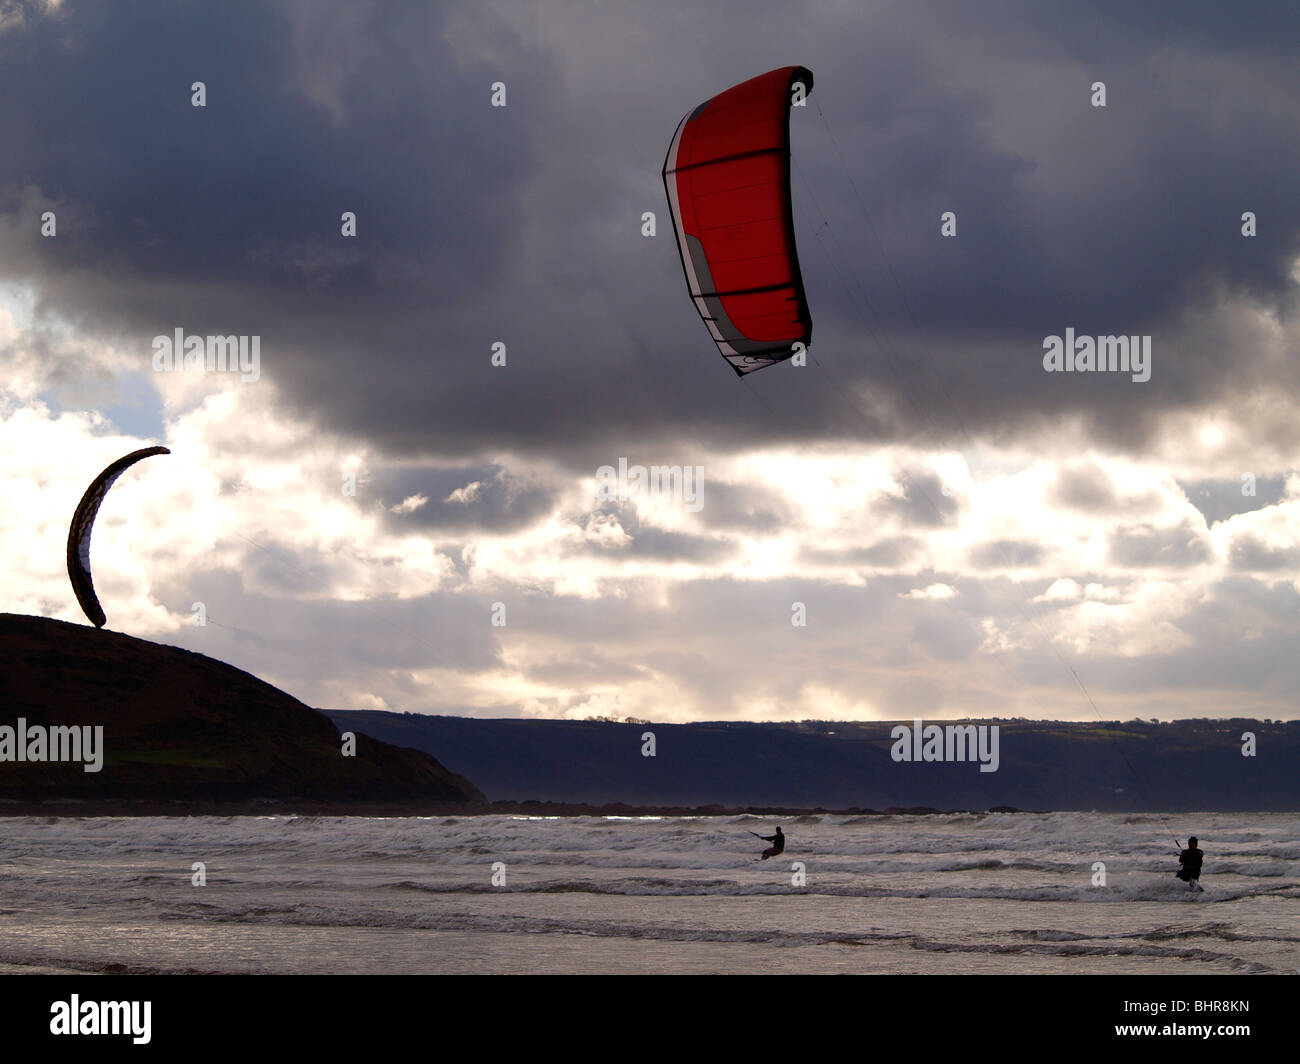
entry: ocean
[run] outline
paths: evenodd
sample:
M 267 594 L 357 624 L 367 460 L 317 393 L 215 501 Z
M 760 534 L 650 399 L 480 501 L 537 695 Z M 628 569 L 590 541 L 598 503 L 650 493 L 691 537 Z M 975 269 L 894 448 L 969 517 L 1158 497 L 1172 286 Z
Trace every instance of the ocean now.
M 591 973 L 1256 974 L 1300 972 L 1300 842 L 1293 814 L 1107 814 L 1074 813 L 757 817 L 347 817 L 7 818 L 0 822 L 0 973 Z M 1192 894 L 1175 877 L 1175 843 L 1195 833 L 1205 854 L 1204 893 Z M 764 844 L 748 832 L 770 834 L 780 822 L 789 841 L 780 858 L 758 860 Z M 206 885 L 194 885 L 195 862 L 202 862 Z

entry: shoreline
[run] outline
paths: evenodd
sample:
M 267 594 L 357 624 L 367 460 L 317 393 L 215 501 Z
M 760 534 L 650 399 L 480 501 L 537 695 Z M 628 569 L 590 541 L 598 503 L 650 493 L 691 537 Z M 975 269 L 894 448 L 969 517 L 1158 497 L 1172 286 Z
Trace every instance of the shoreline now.
M 0 818 L 40 816 L 78 818 L 105 817 L 280 816 L 416 817 L 518 815 L 553 817 L 688 817 L 752 815 L 758 817 L 935 815 L 1005 813 L 1044 813 L 1048 811 L 1001 806 L 979 810 L 918 807 L 875 809 L 856 807 L 837 809 L 766 806 L 732 807 L 718 805 L 686 806 L 647 806 L 616 803 L 597 805 L 526 800 L 473 803 L 340 803 L 270 799 L 235 802 L 141 801 L 80 800 L 66 799 L 42 802 L 0 801 Z

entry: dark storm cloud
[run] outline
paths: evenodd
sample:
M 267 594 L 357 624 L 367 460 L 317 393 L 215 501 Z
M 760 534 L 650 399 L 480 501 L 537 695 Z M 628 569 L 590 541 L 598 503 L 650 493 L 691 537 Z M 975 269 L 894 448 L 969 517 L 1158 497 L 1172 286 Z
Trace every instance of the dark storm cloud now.
M 466 5 L 171 4 L 164 19 L 150 4 L 68 0 L 54 16 L 36 10 L 0 38 L 0 216 L 6 276 L 38 283 L 47 305 L 98 331 L 134 337 L 145 365 L 150 336 L 176 328 L 262 335 L 264 373 L 280 387 L 288 409 L 397 454 L 459 456 L 541 449 L 577 470 L 657 437 L 736 447 L 774 439 L 1008 437 L 1077 414 L 1106 446 L 1141 448 L 1165 412 L 1228 399 L 1260 385 L 1293 391 L 1300 360 L 1269 360 L 1233 320 L 1187 334 L 1181 317 L 1220 291 L 1244 292 L 1270 306 L 1282 298 L 1300 224 L 1300 142 L 1294 137 L 1300 40 L 1294 13 L 1229 15 L 1209 6 L 899 4 L 842 13 L 728 3 L 646 14 L 629 5 L 543 4 L 534 15 Z M 739 384 L 723 366 L 685 295 L 657 170 L 680 114 L 737 80 L 793 60 L 815 69 L 815 107 L 794 116 L 800 249 L 817 329 L 815 365 L 776 368 Z M 1151 333 L 1155 348 L 1152 380 L 1043 373 L 1041 339 L 1072 325 L 1080 334 Z M 63 220 L 56 241 L 33 235 L 37 204 L 53 204 Z M 1107 81 L 1108 108 L 1088 106 L 1091 80 Z M 342 210 L 358 212 L 358 238 L 337 235 Z M 939 237 L 939 213 L 957 211 L 958 237 Z M 1239 236 L 1241 211 L 1258 212 L 1259 237 Z M 507 82 L 509 107 L 488 107 L 492 81 Z M 207 109 L 188 103 L 193 80 L 208 83 Z M 639 235 L 642 211 L 658 212 L 658 236 Z M 489 366 L 493 342 L 508 344 L 508 368 Z M 548 36 L 536 27 L 564 17 L 573 30 Z
M 1215 277 L 1271 301 L 1284 290 L 1289 262 L 1299 248 L 1300 212 L 1283 176 L 1300 166 L 1300 148 L 1291 143 L 1279 154 L 1269 148 L 1277 135 L 1294 124 L 1295 65 L 1290 58 L 1300 46 L 1300 21 L 1295 10 L 1278 7 L 1234 10 L 1213 2 L 1132 4 L 1117 0 L 1081 5 L 1062 0 L 1026 5 L 1005 1 L 975 6 L 955 2 L 937 6 L 955 36 L 973 31 L 993 43 L 1000 33 L 1020 44 L 1032 42 L 1069 77 L 1084 77 L 1076 92 L 1046 104 L 1062 118 L 1060 158 L 1036 157 L 1024 169 L 1031 177 L 1010 198 L 1012 214 L 1048 227 L 1036 234 L 1038 264 L 1054 268 L 1048 285 L 1036 291 L 1051 301 L 1029 312 L 1044 327 L 1068 313 L 1096 322 L 1101 333 L 1125 331 L 1122 320 L 1155 322 L 1189 300 L 1207 294 L 1206 281 Z M 1070 164 L 1069 182 L 1025 196 L 1034 183 L 1033 172 L 1060 161 Z M 1248 209 L 1271 217 L 1270 231 L 1248 241 L 1240 236 L 1240 213 Z M 1014 46 L 1003 55 L 1008 65 L 988 69 L 985 85 L 1011 87 L 1018 76 Z M 1012 115 L 979 114 L 985 127 L 1015 138 L 1018 127 Z M 1094 109 L 1090 103 L 1092 81 L 1107 84 L 1107 107 Z M 1013 276 L 1022 283 L 1032 262 L 1025 260 Z M 985 264 L 999 273 L 1006 264 L 995 260 Z
M 29 245 L 28 265 L 54 283 L 59 272 L 122 270 L 121 282 L 155 280 L 181 286 L 230 285 L 252 300 L 245 321 L 257 321 L 286 299 L 301 309 L 324 309 L 345 297 L 360 311 L 423 295 L 436 282 L 462 298 L 496 266 L 515 219 L 509 190 L 530 169 L 533 144 L 525 135 L 527 105 L 494 113 L 498 136 L 476 136 L 468 86 L 487 96 L 488 72 L 478 60 L 450 46 L 434 9 L 396 7 L 349 24 L 356 36 L 311 39 L 317 51 L 303 57 L 293 12 L 310 19 L 311 9 L 300 5 L 179 3 L 159 19 L 155 5 L 71 0 L 55 16 L 30 15 L 24 28 L 0 35 L 0 95 L 23 106 L 0 108 L 0 135 L 8 147 L 0 162 L 0 185 L 9 196 L 31 185 L 48 197 L 71 201 L 83 222 L 58 240 Z M 330 115 L 298 76 L 301 66 L 348 70 L 341 115 Z M 343 210 L 356 210 L 363 239 L 347 242 L 338 235 Z M 199 80 L 207 85 L 207 107 L 192 107 L 190 85 Z M 197 314 L 201 291 L 165 309 Z M 106 298 L 81 308 L 92 315 L 113 313 Z M 539 56 L 528 63 L 543 82 L 553 76 Z M 121 324 L 140 324 L 141 308 L 127 306 Z M 103 276 L 105 295 L 115 290 L 115 278 Z
M 1300 9 L 1282 3 L 1232 8 L 1211 0 L 1149 0 L 1141 5 L 1122 0 L 1095 0 L 1084 6 L 1064 0 L 1041 0 L 1029 5 L 1016 0 L 990 0 L 977 6 L 955 3 L 944 7 L 949 21 L 964 30 L 981 24 L 987 19 L 1015 21 L 1017 25 L 1060 41 L 1062 48 L 1089 61 L 1101 60 L 1118 48 L 1134 47 L 1158 34 L 1168 47 L 1187 46 L 1253 55 L 1291 57 L 1295 41 L 1300 38 Z
M 1204 531 L 1185 522 L 1174 528 L 1159 528 L 1149 525 L 1130 526 L 1117 531 L 1109 538 L 1108 561 L 1118 566 L 1134 568 L 1156 567 L 1165 568 L 1191 568 L 1209 561 L 1214 556 Z
M 1241 291 L 1275 307 L 1288 291 L 1288 264 L 1297 251 L 1300 206 L 1288 190 L 1300 161 L 1294 136 L 1297 71 L 1275 39 L 1251 56 L 1248 33 L 1231 35 L 1238 47 L 1221 52 L 1210 27 L 1225 17 L 1209 13 L 1202 31 L 1186 32 L 1187 9 L 1165 9 L 1178 45 L 1171 50 L 1162 19 L 1065 4 L 993 6 L 935 5 L 935 27 L 952 61 L 946 69 L 905 47 L 864 76 L 857 113 L 836 97 L 821 99 L 855 127 L 858 193 L 843 187 L 834 200 L 860 224 L 863 200 L 881 234 L 876 275 L 860 287 L 877 308 L 866 319 L 886 330 L 877 345 L 902 365 L 906 387 L 894 388 L 893 365 L 883 361 L 879 380 L 917 409 L 907 428 L 920 433 L 936 421 L 949 433 L 1032 426 L 1036 418 L 1081 413 L 1105 447 L 1141 448 L 1165 411 L 1220 400 L 1258 385 L 1260 375 L 1277 374 L 1293 387 L 1297 366 L 1273 367 L 1244 322 L 1228 321 L 1190 333 L 1179 316 L 1206 307 L 1221 290 Z M 1081 334 L 1152 333 L 1153 378 L 1142 386 L 1115 375 L 1049 375 L 1041 370 L 1042 340 L 1069 327 Z M 1240 214 L 1247 209 L 1272 217 L 1271 233 L 1247 240 L 1240 235 Z M 938 214 L 949 208 L 958 214 L 958 238 L 938 239 Z M 1289 15 L 1264 23 L 1294 47 L 1300 35 Z M 1093 79 L 1108 84 L 1108 108 L 1092 108 L 1087 100 Z M 821 337 L 820 358 L 830 361 L 829 343 L 850 344 L 847 334 Z M 938 370 L 939 387 L 926 388 L 926 363 Z M 915 27 L 905 15 L 890 46 Z M 859 224 L 866 250 L 872 249 L 872 229 Z M 1288 144 L 1279 156 L 1269 148 L 1278 137 Z M 1192 7 L 1192 22 L 1208 8 Z

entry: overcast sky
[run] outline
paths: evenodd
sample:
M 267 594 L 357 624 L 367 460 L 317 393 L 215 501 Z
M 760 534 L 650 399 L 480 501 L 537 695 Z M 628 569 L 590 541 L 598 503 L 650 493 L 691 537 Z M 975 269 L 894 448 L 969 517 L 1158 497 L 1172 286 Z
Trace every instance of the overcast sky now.
M 1300 663 L 1300 137 L 1300 8 L 1188 3 L 740 2 L 145 3 L 0 1 L 0 532 L 6 561 L 0 609 L 84 622 L 63 569 L 67 522 L 88 481 L 114 457 L 159 442 L 174 452 L 135 466 L 112 490 L 95 529 L 93 573 L 110 628 L 229 660 L 315 706 L 503 716 L 630 716 L 666 720 L 1017 716 L 1071 719 L 1212 716 L 1296 717 Z M 815 331 L 808 366 L 778 365 L 739 380 L 721 358 L 687 296 L 659 171 L 682 114 L 738 81 L 793 63 L 815 72 L 815 91 L 791 119 L 796 235 Z M 258 336 L 260 379 L 153 371 L 153 338 L 176 333 Z M 1150 336 L 1151 376 L 1045 372 L 1044 338 L 1065 333 Z M 597 469 L 618 463 L 701 467 L 700 499 L 598 496 Z

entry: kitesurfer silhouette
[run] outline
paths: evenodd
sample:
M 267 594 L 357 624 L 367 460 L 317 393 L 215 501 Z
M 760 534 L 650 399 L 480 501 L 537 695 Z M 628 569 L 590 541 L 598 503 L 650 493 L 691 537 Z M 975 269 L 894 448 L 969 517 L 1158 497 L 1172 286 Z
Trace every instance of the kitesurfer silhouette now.
M 762 859 L 766 860 L 771 857 L 779 855 L 784 851 L 785 839 L 781 828 L 779 825 L 774 836 L 759 836 L 762 840 L 771 842 L 774 844 L 762 853 Z
M 1188 890 L 1203 890 L 1197 882 L 1201 874 L 1203 858 L 1203 852 L 1197 847 L 1198 839 L 1193 836 L 1188 838 L 1188 848 L 1181 851 L 1179 858 L 1180 870 L 1175 874 L 1178 878 L 1188 882 Z

